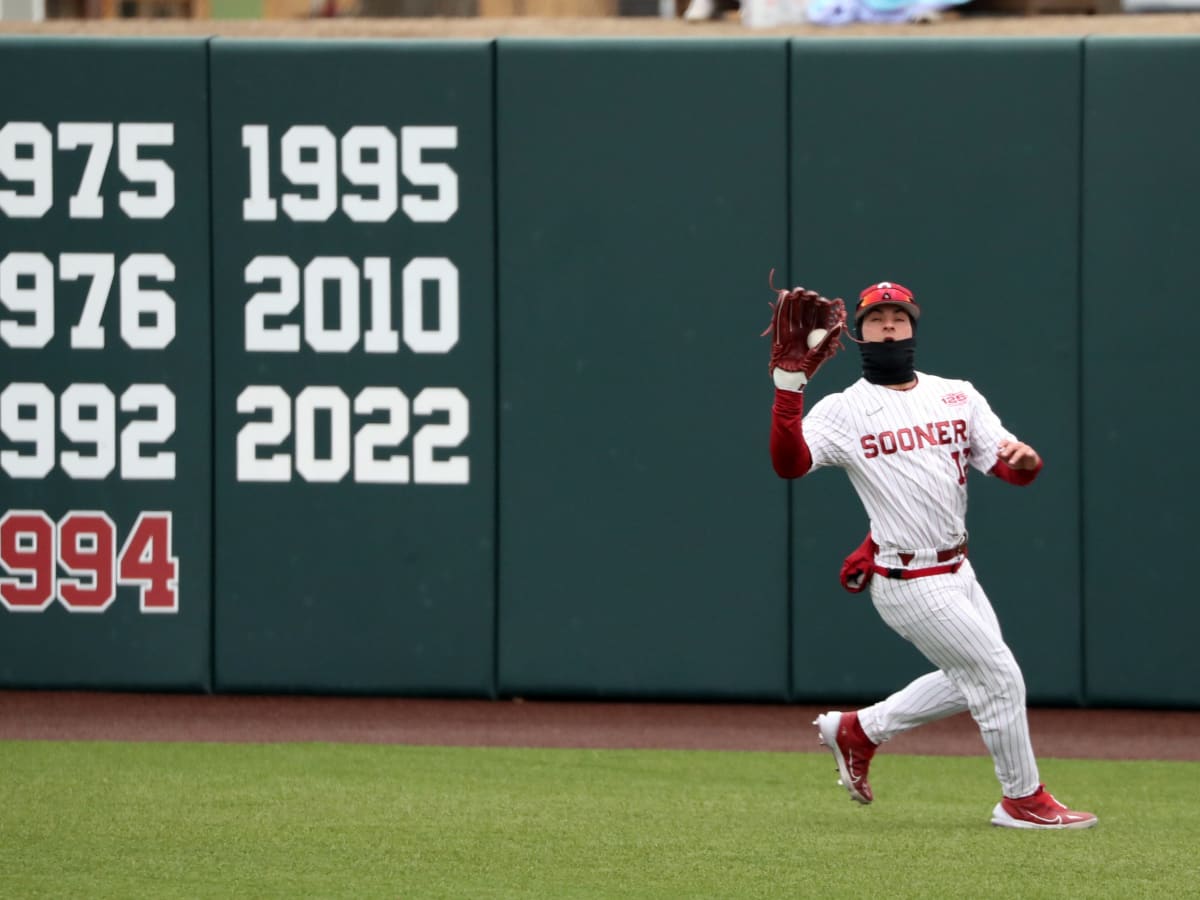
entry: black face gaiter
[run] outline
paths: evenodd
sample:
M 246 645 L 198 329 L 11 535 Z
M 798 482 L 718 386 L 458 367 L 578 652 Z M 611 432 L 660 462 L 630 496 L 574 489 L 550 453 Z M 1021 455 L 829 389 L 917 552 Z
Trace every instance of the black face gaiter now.
M 862 355 L 863 377 L 870 383 L 880 385 L 889 385 L 904 384 L 914 379 L 914 357 L 916 342 L 915 336 L 907 339 L 885 342 L 869 342 L 858 345 Z

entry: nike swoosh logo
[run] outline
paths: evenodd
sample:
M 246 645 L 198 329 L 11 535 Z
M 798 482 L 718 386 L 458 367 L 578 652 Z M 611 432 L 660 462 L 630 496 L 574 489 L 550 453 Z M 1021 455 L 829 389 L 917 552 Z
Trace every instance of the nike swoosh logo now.
M 853 774 L 854 768 L 854 764 L 853 751 L 850 751 L 847 756 L 847 767 L 850 773 L 850 781 L 856 784 L 861 781 L 861 776 L 856 778 Z
M 1030 817 L 1049 824 L 1063 824 L 1062 815 L 1057 815 L 1052 819 L 1042 817 L 1034 813 L 1031 812 L 1027 813 Z
M 881 406 L 877 408 L 866 413 L 867 416 L 872 416 L 876 414 L 881 411 L 882 411 L 883 407 Z

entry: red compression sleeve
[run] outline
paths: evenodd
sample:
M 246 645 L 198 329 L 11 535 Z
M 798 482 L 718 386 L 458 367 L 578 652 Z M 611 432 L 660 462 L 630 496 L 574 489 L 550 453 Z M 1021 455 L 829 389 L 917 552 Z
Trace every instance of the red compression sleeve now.
M 802 433 L 803 393 L 776 388 L 772 414 L 772 421 L 770 437 L 770 452 L 775 472 L 782 478 L 798 478 L 808 472 L 812 464 L 812 458 Z
M 1018 486 L 1024 486 L 1033 482 L 1043 468 L 1043 460 L 1039 455 L 1037 467 L 1027 470 L 1014 468 L 1002 460 L 998 460 L 989 473 L 1010 484 Z

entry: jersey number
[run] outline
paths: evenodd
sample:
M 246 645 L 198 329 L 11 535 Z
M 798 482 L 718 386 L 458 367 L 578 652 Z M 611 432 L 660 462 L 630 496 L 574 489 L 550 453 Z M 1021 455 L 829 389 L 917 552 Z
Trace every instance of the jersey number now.
M 967 463 L 971 450 L 968 446 L 961 451 L 956 450 L 952 451 L 951 455 L 956 465 L 958 473 L 958 483 L 961 485 L 966 483 L 967 477 Z

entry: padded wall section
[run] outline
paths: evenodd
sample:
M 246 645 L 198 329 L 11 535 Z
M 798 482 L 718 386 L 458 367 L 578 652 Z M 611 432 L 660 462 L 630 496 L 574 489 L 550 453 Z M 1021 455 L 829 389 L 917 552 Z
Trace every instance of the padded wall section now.
M 1086 41 L 1083 341 L 1085 485 L 1082 523 L 1085 553 L 1087 700 L 1100 705 L 1200 706 L 1200 671 L 1194 644 L 1200 618 L 1187 562 L 1174 556 L 1177 546 L 1186 547 L 1195 522 L 1196 494 L 1188 443 L 1191 432 L 1192 335 L 1200 321 L 1200 312 L 1189 299 L 1194 291 L 1194 258 L 1200 239 L 1194 200 L 1200 180 L 1195 163 L 1200 153 L 1200 118 L 1193 97 L 1200 70 L 1200 39 L 1090 39 Z M 1134 336 L 1146 319 L 1144 342 Z
M 491 694 L 494 668 L 494 261 L 491 45 L 483 42 L 253 42 L 217 40 L 212 45 L 216 352 L 216 496 L 217 502 L 216 679 L 221 690 Z
M 794 281 L 855 303 L 860 289 L 879 280 L 896 280 L 914 291 L 924 310 L 918 331 L 917 370 L 972 381 L 1008 427 L 1043 453 L 1047 466 L 1035 485 L 1021 490 L 971 472 L 970 557 L 1023 670 L 1033 702 L 1075 702 L 1081 697 L 1081 628 L 1078 454 L 1078 252 L 1080 43 L 1072 40 L 902 40 L 792 42 L 791 266 Z M 851 598 L 836 582 L 841 559 L 862 540 L 869 523 L 842 473 L 821 472 L 795 486 L 794 685 L 796 699 L 875 699 L 932 667 L 881 623 L 865 595 Z M 848 349 L 820 371 L 810 391 L 809 404 L 860 377 L 859 352 L 847 341 Z
M 211 396 L 207 96 L 207 56 L 205 42 L 0 38 L 0 447 L 0 686 L 207 690 L 210 684 L 211 621 Z
M 786 488 L 772 474 L 767 453 L 770 387 L 766 374 L 767 273 L 786 259 L 786 44 L 781 41 L 500 41 L 498 45 L 498 165 L 500 216 L 500 690 L 513 694 L 780 699 L 787 694 Z

